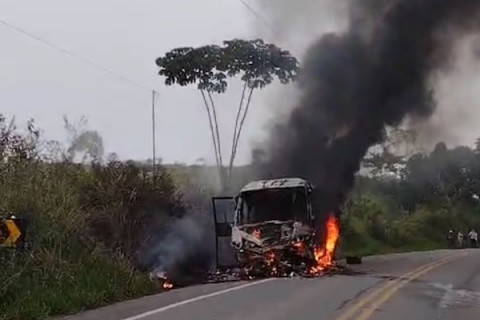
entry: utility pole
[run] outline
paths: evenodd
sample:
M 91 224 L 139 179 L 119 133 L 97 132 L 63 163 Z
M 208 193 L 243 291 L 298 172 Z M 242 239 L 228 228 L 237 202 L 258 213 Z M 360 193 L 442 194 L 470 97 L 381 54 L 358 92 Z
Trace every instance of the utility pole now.
M 155 121 L 155 103 L 156 91 L 152 89 L 152 169 L 153 176 L 154 180 L 156 176 L 156 140 Z

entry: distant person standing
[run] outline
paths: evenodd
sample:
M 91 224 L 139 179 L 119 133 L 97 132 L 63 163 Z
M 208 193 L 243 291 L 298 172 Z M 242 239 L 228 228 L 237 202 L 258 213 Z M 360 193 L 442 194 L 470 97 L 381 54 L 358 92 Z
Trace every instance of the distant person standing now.
M 478 235 L 475 229 L 473 229 L 469 232 L 468 236 L 470 240 L 470 243 L 472 248 L 476 248 L 477 247 L 478 239 Z
M 464 246 L 464 234 L 460 231 L 458 231 L 457 236 L 457 245 L 459 248 L 463 248 Z
M 450 229 L 447 235 L 447 238 L 448 244 L 450 247 L 454 247 L 454 231 Z

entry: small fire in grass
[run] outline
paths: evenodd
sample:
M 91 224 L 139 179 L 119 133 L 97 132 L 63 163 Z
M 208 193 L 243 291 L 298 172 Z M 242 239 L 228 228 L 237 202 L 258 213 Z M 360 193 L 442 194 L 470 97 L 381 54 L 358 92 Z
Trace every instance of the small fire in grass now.
M 330 267 L 334 266 L 334 255 L 339 236 L 339 226 L 337 218 L 332 213 L 327 220 L 326 225 L 326 235 L 325 242 L 323 246 L 317 246 L 314 250 L 315 259 L 317 263 L 309 272 L 314 275 L 318 274 Z
M 163 289 L 167 290 L 172 289 L 173 289 L 173 284 L 171 282 L 170 283 L 168 279 L 164 279 L 163 286 L 162 284 Z
M 168 279 L 166 272 L 160 271 L 155 271 L 151 273 L 150 274 L 150 279 L 156 283 L 158 287 L 162 289 L 163 290 L 168 290 L 173 289 L 174 285 Z

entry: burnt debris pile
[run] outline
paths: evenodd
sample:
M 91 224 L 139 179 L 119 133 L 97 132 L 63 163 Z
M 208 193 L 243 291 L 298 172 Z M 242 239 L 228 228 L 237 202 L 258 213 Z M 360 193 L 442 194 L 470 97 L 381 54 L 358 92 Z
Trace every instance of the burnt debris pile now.
M 211 274 L 211 281 L 220 281 L 224 279 L 250 279 L 270 277 L 316 277 L 338 272 L 341 268 L 334 260 L 335 252 L 339 236 L 339 224 L 335 215 L 330 215 L 326 221 L 325 230 L 326 237 L 319 244 L 315 240 L 315 231 L 297 221 L 269 221 L 241 226 L 238 231 L 244 245 L 237 247 L 238 268 Z

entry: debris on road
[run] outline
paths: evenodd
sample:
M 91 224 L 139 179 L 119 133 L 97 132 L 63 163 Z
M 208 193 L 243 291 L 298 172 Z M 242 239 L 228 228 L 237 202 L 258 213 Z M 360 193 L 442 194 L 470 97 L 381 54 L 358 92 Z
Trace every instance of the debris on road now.
M 339 226 L 335 212 L 327 216 L 317 217 L 314 213 L 313 197 L 314 187 L 312 183 L 300 178 L 283 178 L 277 179 L 253 181 L 244 186 L 236 197 L 221 197 L 213 198 L 213 206 L 216 235 L 216 260 L 218 269 L 228 269 L 239 268 L 246 277 L 256 277 L 275 276 L 286 277 L 293 273 L 303 276 L 322 274 L 324 269 L 332 266 L 334 254 L 339 236 Z M 224 258 L 229 257 L 230 261 L 226 262 Z M 319 236 L 323 234 L 324 238 L 319 240 Z M 221 239 L 224 245 L 220 246 Z
M 244 270 L 238 269 L 217 270 L 209 274 L 208 280 L 205 282 L 210 283 L 215 283 L 235 281 L 246 281 L 257 280 L 267 278 L 314 278 L 327 276 L 331 276 L 341 274 L 348 272 L 348 270 L 346 266 L 335 263 L 325 268 L 320 271 L 313 273 L 300 273 L 292 272 L 288 274 L 283 273 L 270 274 L 272 273 L 260 274 L 254 276 L 247 274 Z
M 341 273 L 345 268 L 334 261 L 334 255 L 339 236 L 339 228 L 337 219 L 334 215 L 330 215 L 325 225 L 326 233 L 325 240 L 322 245 L 315 245 L 311 236 L 312 232 L 295 232 L 292 227 L 295 222 L 269 222 L 252 225 L 242 226 L 243 230 L 249 230 L 241 234 L 243 239 L 250 240 L 239 251 L 240 256 L 238 268 L 215 272 L 210 275 L 209 282 L 216 282 L 226 280 L 248 280 L 271 277 L 296 277 L 311 278 Z M 305 236 L 304 238 L 292 237 L 293 234 Z

